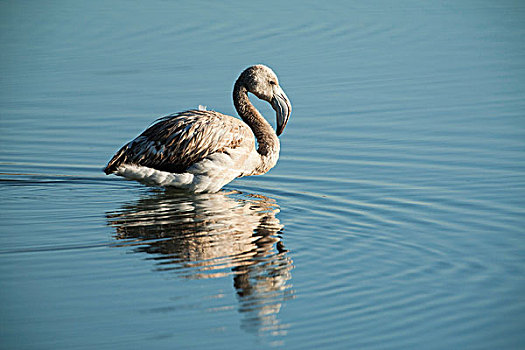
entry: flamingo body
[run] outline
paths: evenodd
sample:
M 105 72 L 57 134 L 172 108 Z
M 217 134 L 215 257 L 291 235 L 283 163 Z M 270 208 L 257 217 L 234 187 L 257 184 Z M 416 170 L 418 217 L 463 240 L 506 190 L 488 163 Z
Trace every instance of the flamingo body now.
M 280 144 L 276 133 L 250 102 L 246 93 L 251 92 L 260 98 L 269 101 L 276 111 L 278 131 L 282 132 L 290 114 L 291 107 L 287 97 L 278 85 L 276 75 L 266 66 L 258 65 L 250 67 L 244 71 L 236 82 L 233 93 L 235 106 L 242 120 L 213 111 L 191 110 L 160 118 L 133 140 L 123 146 L 108 163 L 104 170 L 106 174 L 114 173 L 129 179 L 136 180 L 149 184 L 175 187 L 193 192 L 217 192 L 225 185 L 238 177 L 264 174 L 277 164 L 280 148 Z M 255 149 L 256 139 L 259 147 Z

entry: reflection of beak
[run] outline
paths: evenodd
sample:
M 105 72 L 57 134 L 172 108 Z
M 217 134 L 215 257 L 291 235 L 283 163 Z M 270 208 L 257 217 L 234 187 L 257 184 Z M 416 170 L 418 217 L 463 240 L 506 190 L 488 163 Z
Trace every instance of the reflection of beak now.
M 291 113 L 291 106 L 290 102 L 288 98 L 280 86 L 274 86 L 274 96 L 272 100 L 271 99 L 271 104 L 273 108 L 276 112 L 277 128 L 276 133 L 279 136 L 283 131 L 288 121 L 289 117 Z

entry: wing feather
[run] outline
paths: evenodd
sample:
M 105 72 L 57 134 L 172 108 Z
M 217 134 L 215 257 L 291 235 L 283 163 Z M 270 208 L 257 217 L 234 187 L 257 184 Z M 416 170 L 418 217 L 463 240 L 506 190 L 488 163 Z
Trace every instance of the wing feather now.
M 139 136 L 122 147 L 109 162 L 104 170 L 106 174 L 114 173 L 122 164 L 131 164 L 150 167 L 159 170 L 177 173 L 182 173 L 193 164 L 216 152 L 227 152 L 227 149 L 232 149 L 247 143 L 254 145 L 254 137 L 248 126 L 236 118 L 212 111 L 191 110 L 158 119 Z

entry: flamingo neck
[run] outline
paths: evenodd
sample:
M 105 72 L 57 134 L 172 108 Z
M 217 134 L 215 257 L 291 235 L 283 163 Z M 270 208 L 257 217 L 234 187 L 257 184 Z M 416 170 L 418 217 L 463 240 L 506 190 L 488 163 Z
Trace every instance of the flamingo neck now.
M 248 97 L 248 92 L 245 86 L 237 80 L 234 88 L 233 97 L 235 107 L 239 115 L 242 119 L 252 130 L 257 140 L 258 144 L 257 152 L 260 154 L 263 168 L 259 169 L 260 173 L 264 173 L 274 166 L 277 160 L 279 154 L 280 146 L 279 140 L 273 128 L 253 105 Z

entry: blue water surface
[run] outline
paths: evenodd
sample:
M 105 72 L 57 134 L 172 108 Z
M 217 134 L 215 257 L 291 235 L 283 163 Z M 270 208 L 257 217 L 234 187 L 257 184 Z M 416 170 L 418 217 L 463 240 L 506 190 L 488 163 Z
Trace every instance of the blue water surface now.
M 248 2 L 0 1 L 0 221 L 0 346 L 7 349 L 239 349 L 243 348 L 330 349 L 517 349 L 525 346 L 525 5 L 515 1 L 328 1 Z M 101 169 L 120 146 L 137 135 L 157 117 L 200 106 L 235 116 L 231 95 L 233 83 L 244 67 L 261 62 L 274 68 L 294 108 L 282 138 L 280 163 L 266 175 L 235 180 L 217 194 L 189 195 L 144 185 L 101 173 Z M 274 126 L 274 111 L 264 102 L 253 102 Z

